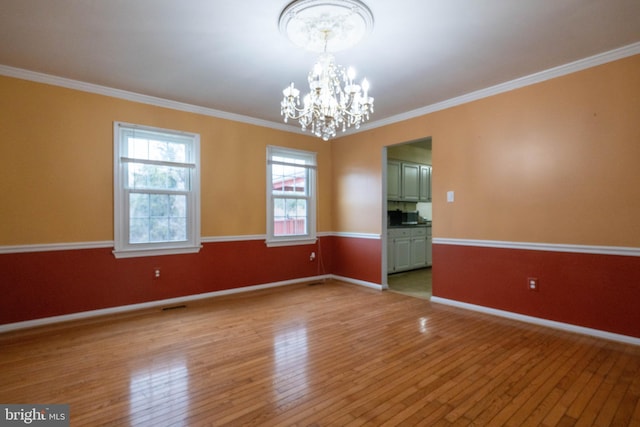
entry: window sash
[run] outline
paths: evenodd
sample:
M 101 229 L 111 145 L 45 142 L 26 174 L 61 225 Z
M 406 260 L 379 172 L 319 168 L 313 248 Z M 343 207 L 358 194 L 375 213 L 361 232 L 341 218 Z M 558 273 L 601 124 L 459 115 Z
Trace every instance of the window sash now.
M 297 168 L 302 170 L 291 173 L 283 172 L 282 174 L 278 174 L 274 180 L 273 175 L 273 169 L 272 172 L 272 194 L 281 196 L 290 195 L 295 195 L 299 197 L 309 197 L 310 191 L 309 185 L 310 181 L 310 169 L 302 168 Z M 278 189 L 274 188 L 278 184 L 282 184 L 282 188 Z M 290 180 L 290 189 L 287 189 L 286 184 Z M 301 184 L 298 183 L 298 180 L 302 180 Z
M 299 197 L 295 198 L 283 197 L 273 197 L 273 215 L 274 229 L 273 233 L 274 237 L 281 236 L 309 236 L 309 218 L 308 207 L 310 203 L 307 197 Z M 295 202 L 292 207 L 290 202 Z
M 125 189 L 136 189 L 141 190 L 146 189 L 156 191 L 190 191 L 192 184 L 192 170 L 184 167 L 177 167 L 162 165 L 155 165 L 147 163 L 132 162 L 123 164 L 125 177 L 124 186 Z M 158 176 L 159 174 L 166 182 L 158 181 Z M 142 170 L 137 170 L 136 165 L 143 165 Z M 147 169 L 145 166 L 151 166 Z M 171 185 L 172 181 L 175 184 Z
M 194 168 L 197 166 L 193 163 L 186 163 L 166 161 L 152 160 L 137 158 L 127 157 L 121 156 L 120 158 L 121 162 L 126 163 L 135 163 L 151 165 L 164 166 L 180 168 Z
M 281 161 L 280 161 L 269 159 L 267 163 L 271 165 L 292 166 L 301 167 L 308 169 L 315 170 L 317 166 L 313 163 L 304 163 L 304 164 Z M 283 155 L 280 155 L 276 157 L 283 157 Z

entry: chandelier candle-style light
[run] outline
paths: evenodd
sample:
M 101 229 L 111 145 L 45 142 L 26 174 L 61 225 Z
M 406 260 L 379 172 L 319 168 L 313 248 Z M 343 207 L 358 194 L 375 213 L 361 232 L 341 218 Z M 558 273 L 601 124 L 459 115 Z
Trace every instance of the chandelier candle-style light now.
M 334 56 L 330 53 L 348 48 L 360 41 L 363 36 L 371 30 L 373 23 L 373 16 L 364 4 L 356 0 L 296 0 L 284 9 L 280 17 L 280 30 L 295 44 L 308 50 L 322 53 L 308 77 L 310 92 L 303 97 L 302 105 L 300 105 L 300 91 L 294 87 L 293 83 L 283 90 L 283 99 L 281 103 L 281 114 L 286 122 L 290 119 L 298 120 L 303 130 L 310 129 L 312 133 L 326 141 L 335 136 L 338 128 L 344 131 L 349 127 L 359 128 L 361 124 L 369 119 L 369 115 L 373 112 L 373 98 L 368 96 L 369 84 L 365 78 L 360 85 L 355 82 L 355 70 L 351 68 L 347 69 L 335 63 Z

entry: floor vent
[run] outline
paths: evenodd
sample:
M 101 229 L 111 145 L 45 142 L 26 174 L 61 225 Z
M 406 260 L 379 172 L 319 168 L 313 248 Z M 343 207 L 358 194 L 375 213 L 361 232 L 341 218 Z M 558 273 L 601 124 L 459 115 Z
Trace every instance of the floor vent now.
M 309 286 L 314 286 L 323 284 L 325 282 L 312 282 L 307 285 Z
M 171 310 L 182 309 L 186 308 L 186 305 L 177 305 L 175 306 L 164 307 L 163 306 L 162 311 L 167 311 Z

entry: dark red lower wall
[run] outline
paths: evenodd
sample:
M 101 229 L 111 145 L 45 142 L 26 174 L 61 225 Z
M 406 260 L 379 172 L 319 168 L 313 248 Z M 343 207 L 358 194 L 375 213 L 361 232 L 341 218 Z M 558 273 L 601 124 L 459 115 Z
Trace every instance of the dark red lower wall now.
M 116 259 L 109 248 L 2 254 L 0 258 L 0 324 L 4 324 L 93 310 L 109 308 L 223 290 L 316 276 L 331 273 L 331 239 L 323 236 L 318 244 L 267 248 L 263 240 L 205 243 L 199 254 Z M 154 278 L 155 268 L 161 269 L 160 278 Z M 311 252 L 316 252 L 317 258 L 312 262 L 309 258 Z
M 381 267 L 381 239 L 376 239 L 358 238 L 334 236 L 331 238 L 332 274 L 339 276 L 355 279 L 376 284 L 382 284 L 381 278 L 382 274 Z
M 267 248 L 261 240 L 205 243 L 199 254 L 116 259 L 108 248 L 6 254 L 0 255 L 0 324 L 5 324 L 224 290 L 330 274 L 377 284 L 381 283 L 381 240 L 331 236 L 322 238 L 314 245 Z M 575 325 L 636 337 L 640 337 L 640 257 L 433 244 L 433 295 L 439 297 Z M 528 290 L 527 277 L 538 277 L 540 289 L 536 292 Z M 158 267 L 161 271 L 160 279 L 155 279 L 153 272 Z M 309 261 L 310 252 L 316 252 L 316 260 Z
M 640 257 L 480 247 L 439 244 L 433 244 L 433 295 L 439 297 L 555 321 L 636 337 L 640 337 Z M 529 277 L 539 278 L 539 291 L 529 291 L 527 281 Z

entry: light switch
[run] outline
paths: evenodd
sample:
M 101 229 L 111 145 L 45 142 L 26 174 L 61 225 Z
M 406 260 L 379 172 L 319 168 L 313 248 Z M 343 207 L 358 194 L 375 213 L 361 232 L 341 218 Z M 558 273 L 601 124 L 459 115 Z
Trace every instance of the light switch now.
M 454 202 L 454 191 L 448 191 L 447 194 L 447 202 L 451 203 Z

